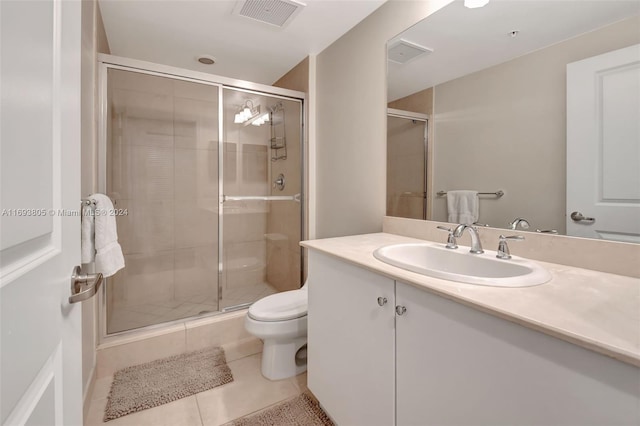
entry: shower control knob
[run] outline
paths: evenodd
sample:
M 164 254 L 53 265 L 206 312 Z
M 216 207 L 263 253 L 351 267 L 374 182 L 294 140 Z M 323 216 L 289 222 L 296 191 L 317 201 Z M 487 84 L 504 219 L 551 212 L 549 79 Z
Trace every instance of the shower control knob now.
M 406 307 L 398 305 L 395 310 L 396 310 L 397 315 L 401 316 L 402 315 L 407 311 Z
M 385 297 L 378 297 L 377 300 L 379 306 L 384 306 L 387 302 L 387 298 Z

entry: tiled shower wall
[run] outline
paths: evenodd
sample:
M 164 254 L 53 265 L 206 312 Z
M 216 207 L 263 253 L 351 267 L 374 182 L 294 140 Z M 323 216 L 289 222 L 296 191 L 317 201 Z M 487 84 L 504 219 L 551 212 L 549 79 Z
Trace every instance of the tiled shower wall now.
M 126 209 L 129 214 L 117 217 L 119 237 L 125 256 L 126 267 L 108 281 L 108 331 L 113 332 L 178 319 L 202 312 L 218 310 L 217 289 L 218 228 L 217 224 L 218 170 L 217 156 L 218 142 L 218 87 L 117 70 L 109 70 L 109 118 L 107 191 L 118 209 Z
M 268 215 L 268 232 L 266 236 L 267 260 L 267 281 L 279 291 L 293 290 L 300 287 L 300 254 L 301 226 L 300 203 L 286 201 L 288 202 L 272 202 Z M 271 190 L 273 195 L 293 195 L 301 192 L 301 125 L 301 110 L 299 104 L 289 101 L 282 101 L 285 115 L 287 150 L 287 159 L 271 161 L 271 180 L 275 180 L 279 174 L 283 174 L 285 178 L 285 188 L 281 191 L 275 188 Z

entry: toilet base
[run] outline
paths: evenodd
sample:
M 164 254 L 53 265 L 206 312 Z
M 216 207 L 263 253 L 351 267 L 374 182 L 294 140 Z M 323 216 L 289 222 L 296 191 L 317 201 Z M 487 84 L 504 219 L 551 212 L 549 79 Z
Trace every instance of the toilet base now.
M 306 362 L 302 365 L 296 362 L 296 354 L 307 342 L 306 336 L 304 336 L 283 342 L 272 339 L 265 339 L 262 354 L 262 372 L 263 376 L 270 380 L 280 380 L 293 377 L 306 371 L 307 367 Z

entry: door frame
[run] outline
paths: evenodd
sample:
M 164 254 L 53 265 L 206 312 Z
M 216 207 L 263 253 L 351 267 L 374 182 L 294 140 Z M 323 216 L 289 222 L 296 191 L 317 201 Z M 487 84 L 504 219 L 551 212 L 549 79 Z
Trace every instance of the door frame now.
M 306 94 L 302 92 L 180 68 L 106 54 L 98 54 L 98 118 L 97 175 L 98 191 L 106 194 L 107 148 L 107 113 L 108 109 L 107 96 L 107 76 L 110 69 L 127 71 L 218 87 L 218 205 L 222 206 L 224 193 L 223 181 L 224 171 L 224 125 L 223 90 L 227 89 L 292 101 L 299 102 L 301 107 L 300 122 L 300 135 L 301 147 L 300 151 L 301 177 L 301 208 L 300 235 L 302 240 L 306 238 L 305 217 L 307 174 L 308 168 L 305 162 L 307 140 L 305 136 Z M 106 320 L 107 308 L 106 288 L 108 284 L 108 277 L 99 295 L 98 312 L 98 345 L 113 344 L 129 339 L 133 336 L 152 333 L 186 322 L 189 318 L 152 325 L 116 333 L 108 334 Z M 223 230 L 224 220 L 223 209 L 218 208 L 218 284 L 220 289 L 224 275 L 223 254 L 224 234 Z M 301 281 L 304 276 L 304 252 L 300 246 Z M 216 316 L 226 313 L 220 310 L 204 316 Z

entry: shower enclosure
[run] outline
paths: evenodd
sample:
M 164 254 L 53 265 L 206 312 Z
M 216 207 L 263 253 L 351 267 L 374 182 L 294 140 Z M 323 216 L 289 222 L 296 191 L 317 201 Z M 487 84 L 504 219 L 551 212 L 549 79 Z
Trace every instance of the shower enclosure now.
M 387 118 L 387 215 L 391 216 L 418 219 L 427 219 L 427 174 L 428 134 L 428 115 L 393 109 L 388 109 Z
M 197 316 L 214 314 L 245 307 L 268 294 L 299 288 L 301 275 L 302 199 L 302 143 L 303 93 L 232 80 L 216 76 L 104 55 L 101 59 L 101 87 L 102 116 L 99 162 L 100 190 L 111 197 L 121 215 L 117 217 L 119 240 L 124 252 L 126 267 L 108 280 L 103 298 L 103 336 Z

